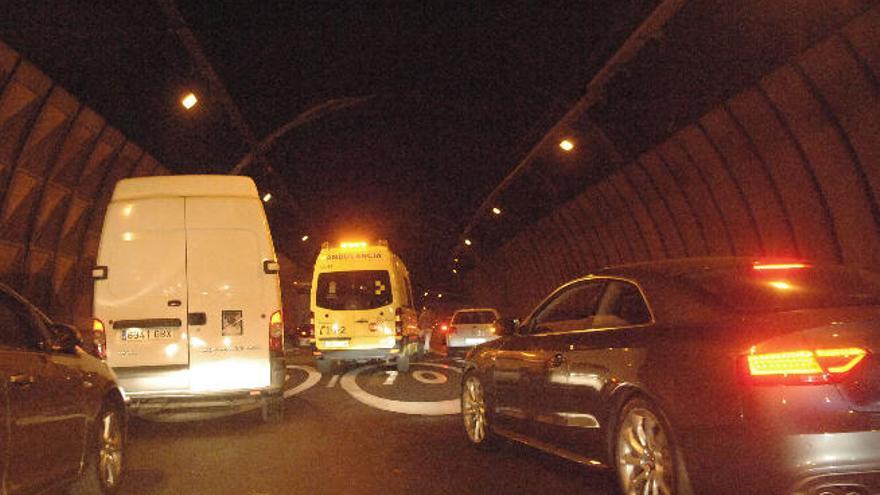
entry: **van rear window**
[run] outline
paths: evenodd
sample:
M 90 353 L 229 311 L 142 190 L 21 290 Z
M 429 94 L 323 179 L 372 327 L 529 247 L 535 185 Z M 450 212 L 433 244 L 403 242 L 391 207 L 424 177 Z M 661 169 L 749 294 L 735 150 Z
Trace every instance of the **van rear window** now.
M 318 307 L 333 310 L 365 310 L 378 308 L 392 303 L 392 292 L 388 270 L 363 270 L 361 271 L 330 272 L 319 274 L 316 290 L 316 303 Z

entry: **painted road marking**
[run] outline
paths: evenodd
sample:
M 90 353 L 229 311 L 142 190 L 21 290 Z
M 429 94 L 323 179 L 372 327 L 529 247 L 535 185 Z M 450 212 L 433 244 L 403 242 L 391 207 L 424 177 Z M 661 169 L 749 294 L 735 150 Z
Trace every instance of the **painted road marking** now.
M 304 382 L 294 388 L 283 391 L 283 397 L 288 398 L 305 391 L 317 384 L 320 380 L 322 376 L 318 371 L 311 367 L 295 365 L 288 365 L 287 369 L 298 369 L 306 372 L 308 376 Z
M 393 385 L 399 373 L 395 370 L 388 370 L 390 371 L 386 371 L 387 377 L 383 384 L 384 385 Z
M 428 384 L 442 384 L 447 382 L 448 380 L 447 376 L 433 371 L 427 370 L 417 370 L 412 373 L 413 378 L 423 383 Z
M 362 389 L 356 382 L 357 375 L 365 371 L 377 368 L 379 365 L 371 365 L 352 370 L 344 375 L 340 382 L 341 387 L 354 398 L 362 403 L 375 408 L 387 411 L 415 415 L 451 415 L 460 413 L 460 402 L 458 398 L 449 400 L 420 402 L 411 402 L 388 399 L 373 395 Z M 459 369 L 448 365 L 431 363 L 413 363 L 413 366 L 428 366 L 455 371 L 461 373 Z
M 332 377 L 326 386 L 328 388 L 333 388 L 336 384 L 340 377 L 339 375 L 333 375 Z

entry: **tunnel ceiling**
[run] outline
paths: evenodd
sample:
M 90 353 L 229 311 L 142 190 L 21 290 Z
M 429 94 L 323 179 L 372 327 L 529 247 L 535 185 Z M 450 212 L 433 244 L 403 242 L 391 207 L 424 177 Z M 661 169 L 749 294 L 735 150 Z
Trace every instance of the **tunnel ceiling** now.
M 263 191 L 275 190 L 276 202 L 268 209 L 277 244 L 293 258 L 310 264 L 321 241 L 350 236 L 388 238 L 413 269 L 417 286 L 444 286 L 449 280 L 450 252 L 464 224 L 488 192 L 578 98 L 594 72 L 656 5 L 656 0 L 605 0 L 596 2 L 568 2 L 551 7 L 520 3 L 398 4 L 370 7 L 361 2 L 225 3 L 177 1 L 179 9 L 255 135 L 262 138 L 315 103 L 342 96 L 373 96 L 367 104 L 335 114 L 290 133 L 267 155 L 274 174 L 259 165 L 248 170 Z M 219 105 L 220 92 L 195 68 L 156 1 L 122 1 L 85 9 L 68 2 L 15 3 L 5 8 L 0 25 L 0 37 L 176 173 L 228 171 L 248 149 Z M 176 99 L 187 88 L 194 88 L 204 100 L 193 114 L 183 114 Z M 298 241 L 308 233 L 312 243 Z

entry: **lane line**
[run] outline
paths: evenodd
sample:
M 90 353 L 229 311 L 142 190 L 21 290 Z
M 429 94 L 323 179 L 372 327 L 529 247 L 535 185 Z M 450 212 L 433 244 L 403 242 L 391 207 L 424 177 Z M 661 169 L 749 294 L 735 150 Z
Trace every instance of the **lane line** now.
M 308 375 L 307 379 L 302 383 L 296 387 L 284 391 L 282 395 L 286 398 L 291 397 L 307 390 L 317 384 L 321 379 L 322 375 L 315 369 L 308 366 L 292 365 L 288 365 L 287 369 L 298 369 L 306 372 Z
M 333 375 L 332 377 L 326 386 L 328 388 L 333 388 L 336 384 L 340 377 L 339 375 Z

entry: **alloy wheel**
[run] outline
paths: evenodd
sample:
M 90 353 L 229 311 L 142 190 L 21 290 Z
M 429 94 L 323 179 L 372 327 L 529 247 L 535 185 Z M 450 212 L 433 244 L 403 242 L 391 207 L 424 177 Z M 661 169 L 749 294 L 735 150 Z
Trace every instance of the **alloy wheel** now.
M 619 427 L 616 444 L 617 469 L 625 495 L 673 495 L 675 486 L 675 467 L 668 433 L 659 419 L 651 410 L 641 407 L 630 408 Z
M 100 435 L 99 442 L 100 447 L 98 455 L 98 472 L 102 486 L 112 489 L 119 483 L 122 469 L 123 443 L 123 437 L 121 421 L 118 413 L 111 410 L 105 412 L 102 416 L 99 431 Z
M 482 385 L 477 377 L 473 376 L 469 376 L 466 380 L 462 393 L 462 410 L 464 425 L 469 438 L 474 444 L 480 444 L 485 440 L 487 423 L 486 418 L 486 403 Z

